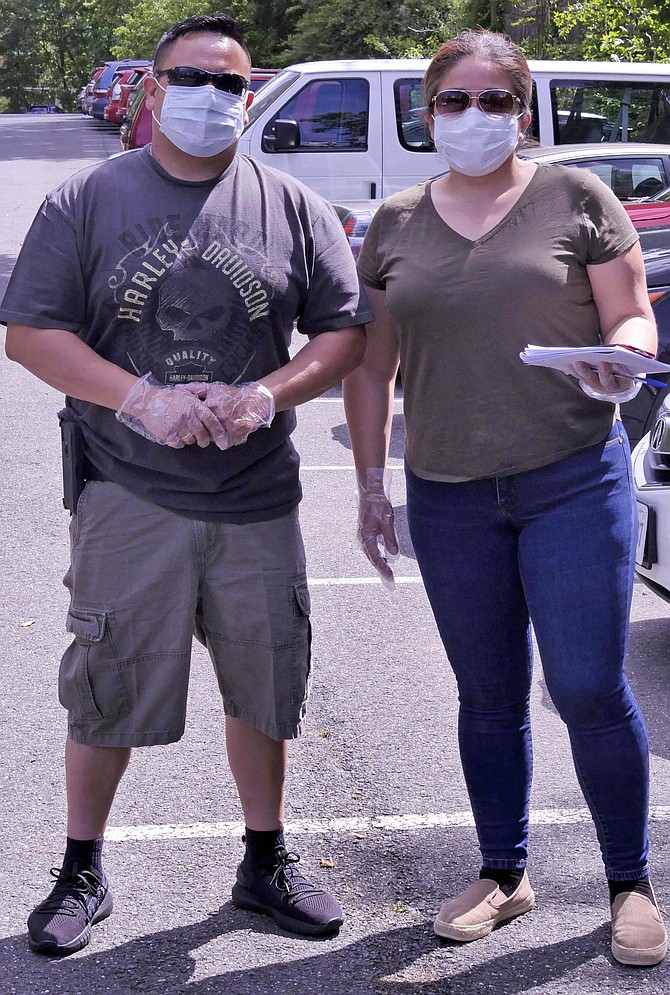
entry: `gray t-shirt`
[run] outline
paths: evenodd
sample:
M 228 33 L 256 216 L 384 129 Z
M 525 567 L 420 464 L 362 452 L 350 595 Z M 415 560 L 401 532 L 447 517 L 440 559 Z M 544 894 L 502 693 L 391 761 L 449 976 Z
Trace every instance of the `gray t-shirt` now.
M 367 322 L 371 316 L 343 230 L 332 205 L 288 176 L 240 155 L 217 181 L 188 183 L 168 175 L 146 149 L 122 154 L 77 173 L 45 199 L 26 238 L 0 309 L 1 322 L 71 331 L 106 359 L 139 376 L 149 372 L 166 385 L 198 381 L 244 382 L 256 380 L 289 362 L 288 348 L 295 320 L 299 331 L 311 335 Z M 295 426 L 295 411 L 278 412 L 270 428 L 255 431 L 244 445 L 221 452 L 214 444 L 173 449 L 154 444 L 119 423 L 110 409 L 69 398 L 66 403 L 81 426 L 92 476 L 113 481 L 158 504 L 197 518 L 237 522 L 267 520 L 287 513 L 301 500 L 297 456 L 289 437 Z
M 529 184 L 507 215 L 482 237 L 471 241 L 450 228 L 435 211 L 430 194 L 430 181 L 389 197 L 373 218 L 358 262 L 364 283 L 383 290 L 398 334 L 403 381 L 408 463 L 417 476 L 437 480 L 458 480 L 510 475 L 543 466 L 604 439 L 613 425 L 614 405 L 588 398 L 575 379 L 556 371 L 524 366 L 518 356 L 527 344 L 576 347 L 598 344 L 601 330 L 586 266 L 610 261 L 634 244 L 638 237 L 622 205 L 602 181 L 588 170 L 540 164 Z

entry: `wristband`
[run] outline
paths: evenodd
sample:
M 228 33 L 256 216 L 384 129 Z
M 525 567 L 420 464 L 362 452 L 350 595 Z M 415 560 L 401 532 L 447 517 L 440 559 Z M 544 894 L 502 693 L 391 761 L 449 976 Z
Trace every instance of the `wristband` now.
M 649 359 L 654 359 L 656 358 L 654 353 L 651 353 L 640 348 L 627 344 L 616 342 L 618 343 L 614 343 L 615 347 L 619 347 Z

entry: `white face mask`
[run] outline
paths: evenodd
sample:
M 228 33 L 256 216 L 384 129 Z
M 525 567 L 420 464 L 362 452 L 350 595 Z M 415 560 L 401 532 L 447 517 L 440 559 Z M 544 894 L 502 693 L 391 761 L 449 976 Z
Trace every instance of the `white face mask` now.
M 462 113 L 451 115 L 437 115 L 434 119 L 434 141 L 437 151 L 451 169 L 469 176 L 481 176 L 493 172 L 507 159 L 517 146 L 519 139 L 518 119 L 512 114 L 495 117 L 488 116 L 477 107 L 469 107 Z
M 245 96 L 239 96 L 218 90 L 210 84 L 198 87 L 184 87 L 176 86 L 160 87 L 165 92 L 160 121 L 152 114 L 162 133 L 178 148 L 187 154 L 203 158 L 216 155 L 226 150 L 240 137 L 244 126 Z

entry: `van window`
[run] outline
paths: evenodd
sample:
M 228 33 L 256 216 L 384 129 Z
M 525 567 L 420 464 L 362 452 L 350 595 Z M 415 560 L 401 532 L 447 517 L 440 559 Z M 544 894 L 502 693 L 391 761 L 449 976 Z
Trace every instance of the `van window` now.
M 670 86 L 664 84 L 637 82 L 633 84 L 622 81 L 551 79 L 550 84 L 555 144 L 564 144 L 607 141 L 670 142 Z
M 398 138 L 402 147 L 412 151 L 423 151 L 434 152 L 435 150 L 425 119 L 426 106 L 422 83 L 420 78 L 407 78 L 394 81 L 394 99 L 396 123 Z
M 292 122 L 297 126 L 297 143 L 291 151 L 366 151 L 369 102 L 369 85 L 367 80 L 356 78 L 313 79 L 281 108 L 266 125 L 262 138 L 261 147 L 264 152 L 275 152 L 275 125 L 277 121 Z

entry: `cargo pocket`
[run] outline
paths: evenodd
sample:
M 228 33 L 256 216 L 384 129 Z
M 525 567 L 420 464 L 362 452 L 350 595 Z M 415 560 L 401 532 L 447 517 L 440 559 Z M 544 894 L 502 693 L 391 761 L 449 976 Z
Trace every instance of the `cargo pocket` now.
M 304 703 L 308 697 L 311 675 L 311 647 L 312 637 L 310 617 L 311 602 L 307 582 L 293 585 L 294 601 L 293 607 L 292 672 L 291 705 Z
M 59 674 L 59 700 L 74 721 L 87 721 L 118 717 L 129 712 L 130 705 L 109 630 L 108 616 L 106 612 L 70 607 L 65 627 L 76 637 L 62 656 Z

